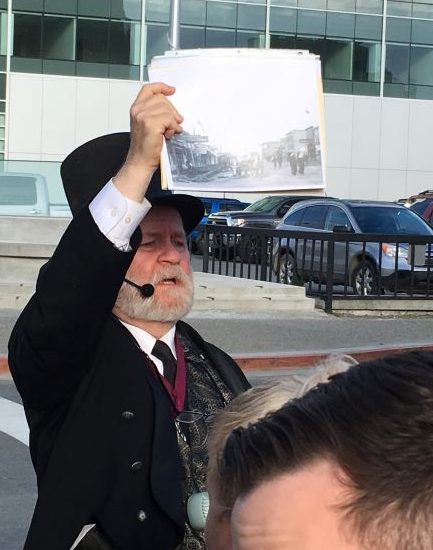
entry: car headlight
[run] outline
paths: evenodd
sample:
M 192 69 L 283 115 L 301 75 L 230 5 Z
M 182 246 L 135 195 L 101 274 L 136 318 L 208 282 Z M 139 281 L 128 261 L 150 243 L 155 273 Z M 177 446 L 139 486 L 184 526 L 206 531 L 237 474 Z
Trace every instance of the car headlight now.
M 244 225 L 245 221 L 246 220 L 242 218 L 234 219 L 228 218 L 227 223 L 231 226 L 240 226 Z
M 403 259 L 407 259 L 408 257 L 408 249 L 404 247 L 391 244 L 387 243 L 382 243 L 382 251 L 385 256 L 395 258 L 397 255 L 397 248 L 398 250 L 398 257 Z

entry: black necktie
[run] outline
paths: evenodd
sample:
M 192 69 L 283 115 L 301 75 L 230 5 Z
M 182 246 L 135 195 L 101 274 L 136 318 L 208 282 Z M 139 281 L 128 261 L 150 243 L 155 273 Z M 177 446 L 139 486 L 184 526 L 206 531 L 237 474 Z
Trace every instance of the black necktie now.
M 175 384 L 176 371 L 177 367 L 177 363 L 168 345 L 161 340 L 157 340 L 154 346 L 151 354 L 160 359 L 163 364 L 163 373 L 165 378 L 173 385 Z

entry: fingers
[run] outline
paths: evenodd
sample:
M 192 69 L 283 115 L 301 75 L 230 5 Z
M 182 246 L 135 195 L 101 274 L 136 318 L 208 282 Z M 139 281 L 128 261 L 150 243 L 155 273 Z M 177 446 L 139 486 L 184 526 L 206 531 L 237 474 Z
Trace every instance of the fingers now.
M 145 110 L 149 112 L 149 110 L 155 110 L 164 106 L 170 109 L 170 111 L 174 117 L 177 124 L 183 123 L 183 118 L 172 103 L 165 97 L 171 95 L 175 92 L 175 88 L 164 83 L 153 83 L 144 85 L 130 109 L 130 114 L 132 119 Z

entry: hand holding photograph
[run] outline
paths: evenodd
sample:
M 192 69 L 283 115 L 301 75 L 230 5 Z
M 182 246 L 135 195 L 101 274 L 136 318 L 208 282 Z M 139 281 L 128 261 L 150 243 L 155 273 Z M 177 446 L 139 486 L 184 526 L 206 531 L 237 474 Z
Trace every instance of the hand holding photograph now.
M 309 52 L 296 50 L 213 49 L 209 50 L 178 50 L 153 58 L 148 70 L 150 81 L 161 81 L 176 87 L 176 92 L 170 99 L 184 118 L 184 132 L 165 142 L 161 163 L 165 185 L 168 189 L 187 191 L 254 192 L 324 189 L 324 133 L 323 96 L 319 58 Z

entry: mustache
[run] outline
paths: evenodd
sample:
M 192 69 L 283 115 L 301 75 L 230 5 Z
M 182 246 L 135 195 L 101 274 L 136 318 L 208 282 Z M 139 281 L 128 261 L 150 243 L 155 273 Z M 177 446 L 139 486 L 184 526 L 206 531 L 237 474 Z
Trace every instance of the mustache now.
M 165 280 L 172 279 L 176 282 L 180 281 L 182 283 L 191 281 L 192 276 L 191 274 L 187 274 L 178 266 L 168 266 L 160 268 L 158 272 L 154 274 L 153 280 L 150 282 L 155 285 Z

